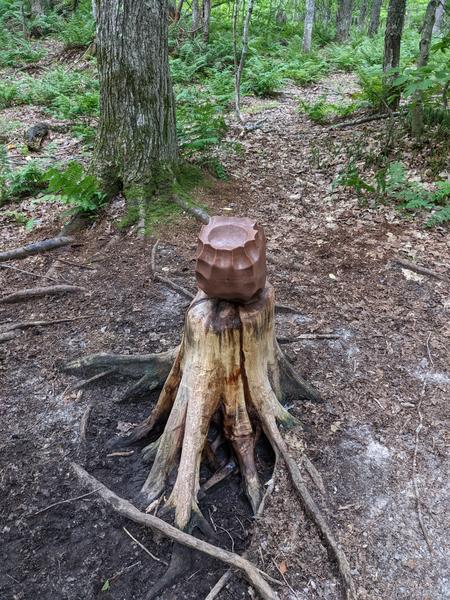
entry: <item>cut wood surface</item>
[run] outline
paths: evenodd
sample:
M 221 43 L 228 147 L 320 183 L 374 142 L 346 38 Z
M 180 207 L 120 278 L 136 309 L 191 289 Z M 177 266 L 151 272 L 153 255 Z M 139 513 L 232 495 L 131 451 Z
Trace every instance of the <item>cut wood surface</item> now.
M 0 253 L 0 262 L 19 259 L 23 259 L 30 256 L 62 247 L 70 244 L 75 241 L 73 237 L 59 236 L 61 237 L 51 238 L 6 251 Z

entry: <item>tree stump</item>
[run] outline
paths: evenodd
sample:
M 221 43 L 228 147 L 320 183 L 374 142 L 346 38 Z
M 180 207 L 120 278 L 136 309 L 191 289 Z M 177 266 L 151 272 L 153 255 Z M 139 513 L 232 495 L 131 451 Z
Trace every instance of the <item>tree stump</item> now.
M 165 489 L 168 475 L 175 467 L 181 451 L 176 481 L 165 507 L 175 509 L 175 524 L 183 530 L 188 526 L 192 512 L 201 517 L 197 502 L 200 464 L 211 420 L 217 415 L 222 426 L 224 437 L 230 442 L 240 467 L 246 492 L 253 510 L 256 514 L 262 498 L 262 490 L 255 464 L 255 427 L 260 423 L 268 438 L 275 422 L 291 425 L 294 420 L 281 404 L 282 391 L 280 383 L 279 353 L 274 333 L 274 290 L 268 284 L 255 301 L 248 304 L 238 304 L 210 298 L 200 290 L 188 309 L 182 341 L 173 366 L 156 404 L 149 417 L 131 435 L 130 442 L 144 437 L 167 417 L 167 422 L 160 438 L 145 449 L 144 454 L 155 456 L 152 468 L 142 490 L 149 502 L 160 496 Z

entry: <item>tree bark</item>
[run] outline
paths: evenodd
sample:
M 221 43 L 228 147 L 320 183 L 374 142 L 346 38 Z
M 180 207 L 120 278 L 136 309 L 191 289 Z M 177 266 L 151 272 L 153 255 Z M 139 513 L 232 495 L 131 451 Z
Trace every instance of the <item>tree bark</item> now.
M 201 26 L 200 23 L 201 23 L 200 14 L 199 4 L 199 0 L 193 0 L 192 3 L 192 35 L 196 35 Z
M 233 15 L 233 41 L 234 53 L 235 75 L 235 105 L 236 115 L 240 123 L 244 123 L 240 108 L 241 94 L 241 80 L 247 54 L 248 50 L 249 34 L 250 23 L 253 9 L 253 4 L 254 0 L 248 0 L 247 6 L 247 10 L 244 21 L 242 37 L 242 48 L 239 63 L 237 59 L 237 19 L 240 0 L 235 0 Z
M 395 77 L 395 69 L 399 67 L 400 57 L 401 41 L 405 16 L 406 0 L 390 0 L 389 4 L 385 34 L 384 57 L 383 67 L 386 91 L 387 93 L 387 103 L 390 109 L 395 110 L 399 107 L 400 95 L 399 91 L 392 88 L 392 81 Z
M 210 23 L 211 5 L 211 0 L 203 0 L 203 38 L 206 44 L 209 42 Z
M 438 36 L 440 35 L 442 23 L 445 12 L 445 0 L 440 0 L 438 4 L 438 6 L 436 10 L 435 21 L 433 28 L 433 33 L 432 31 L 433 36 Z
M 97 16 L 97 53 L 100 88 L 100 114 L 99 131 L 95 151 L 95 169 L 106 193 L 112 195 L 123 189 L 131 207 L 142 206 L 142 200 L 150 198 L 170 181 L 177 156 L 174 101 L 169 73 L 168 52 L 168 0 L 149 0 L 145 2 L 135 2 L 131 0 L 113 0 L 106 2 L 96 0 Z
M 338 0 L 338 8 L 336 20 L 336 40 L 341 43 L 345 42 L 348 39 L 350 31 L 352 19 L 353 0 Z
M 419 69 L 425 66 L 428 62 L 434 24 L 435 24 L 436 12 L 439 4 L 439 0 L 430 0 L 427 7 L 422 28 L 421 38 L 419 48 L 419 56 L 417 62 L 417 68 Z M 423 95 L 421 91 L 417 91 L 414 95 L 412 104 L 411 125 L 412 135 L 417 138 L 421 137 L 424 129 L 423 116 Z
M 368 0 L 361 0 L 360 8 L 358 18 L 358 26 L 361 32 L 362 31 L 366 28 L 365 27 L 368 9 Z
M 40 17 L 41 16 L 45 13 L 45 9 L 44 4 L 42 0 L 30 0 L 30 11 L 32 18 Z
M 303 52 L 308 53 L 311 51 L 312 37 L 313 25 L 314 21 L 315 5 L 315 0 L 306 0 L 306 12 L 304 24 L 303 44 L 302 45 Z
M 370 38 L 377 34 L 379 28 L 381 8 L 384 0 L 373 0 L 372 4 L 370 21 L 368 29 L 368 34 Z

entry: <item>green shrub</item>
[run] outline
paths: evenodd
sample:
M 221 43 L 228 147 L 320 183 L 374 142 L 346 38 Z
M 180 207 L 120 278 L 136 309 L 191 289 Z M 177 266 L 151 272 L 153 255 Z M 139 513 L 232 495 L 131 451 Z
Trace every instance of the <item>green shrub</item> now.
M 68 19 L 62 23 L 59 29 L 58 37 L 62 40 L 66 49 L 73 48 L 83 48 L 87 47 L 93 42 L 95 35 L 95 23 L 92 14 L 92 5 L 90 0 L 81 0 L 75 12 L 71 13 Z
M 18 201 L 28 196 L 32 196 L 46 188 L 44 177 L 44 172 L 38 161 L 34 160 L 29 161 L 25 166 L 15 170 L 11 170 L 7 160 L 6 150 L 3 149 L 0 161 L 0 206 L 10 202 Z

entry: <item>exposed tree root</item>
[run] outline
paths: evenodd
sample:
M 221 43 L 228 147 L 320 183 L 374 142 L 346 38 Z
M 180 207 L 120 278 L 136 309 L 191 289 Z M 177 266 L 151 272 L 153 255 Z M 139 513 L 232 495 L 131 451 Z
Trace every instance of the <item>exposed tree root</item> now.
M 74 240 L 74 238 L 70 237 L 59 236 L 59 237 L 48 239 L 33 243 L 24 246 L 0 253 L 0 262 L 25 258 L 29 256 L 41 253 L 71 244 Z
M 41 287 L 19 290 L 13 293 L 0 298 L 0 304 L 6 304 L 19 302 L 50 295 L 57 295 L 85 291 L 84 287 L 68 285 L 54 285 L 56 286 L 45 287 Z
M 257 591 L 264 600 L 277 600 L 278 596 L 267 583 L 258 569 L 251 563 L 238 555 L 210 544 L 174 527 L 155 516 L 143 513 L 126 500 L 121 498 L 89 474 L 80 466 L 72 462 L 72 467 L 80 481 L 94 491 L 118 513 L 140 524 L 150 528 L 175 541 L 193 550 L 197 550 L 206 554 L 242 571 L 247 580 Z

